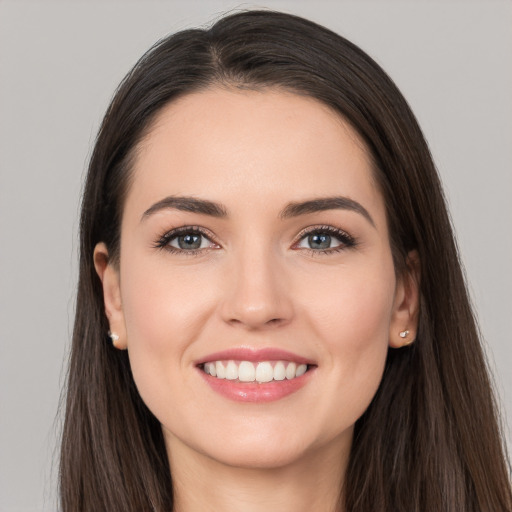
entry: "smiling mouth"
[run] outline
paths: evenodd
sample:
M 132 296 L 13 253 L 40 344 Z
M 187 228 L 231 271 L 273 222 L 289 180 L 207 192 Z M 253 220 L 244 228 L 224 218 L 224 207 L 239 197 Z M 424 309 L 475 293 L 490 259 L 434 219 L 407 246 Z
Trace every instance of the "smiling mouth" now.
M 290 361 L 262 361 L 258 362 L 230 360 L 218 360 L 204 363 L 200 365 L 205 373 L 217 379 L 224 379 L 244 383 L 266 383 L 274 381 L 279 381 L 292 380 L 305 374 L 312 366 L 305 364 L 300 364 Z

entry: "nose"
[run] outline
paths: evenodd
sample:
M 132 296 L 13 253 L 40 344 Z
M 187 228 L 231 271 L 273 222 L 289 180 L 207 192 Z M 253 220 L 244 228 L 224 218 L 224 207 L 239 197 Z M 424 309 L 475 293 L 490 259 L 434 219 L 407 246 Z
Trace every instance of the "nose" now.
M 246 247 L 233 257 L 223 286 L 225 290 L 221 308 L 221 314 L 224 321 L 234 326 L 239 326 L 249 330 L 265 329 L 284 325 L 290 322 L 293 316 L 293 303 L 282 262 L 277 254 L 273 254 L 269 248 L 263 249 L 257 249 Z

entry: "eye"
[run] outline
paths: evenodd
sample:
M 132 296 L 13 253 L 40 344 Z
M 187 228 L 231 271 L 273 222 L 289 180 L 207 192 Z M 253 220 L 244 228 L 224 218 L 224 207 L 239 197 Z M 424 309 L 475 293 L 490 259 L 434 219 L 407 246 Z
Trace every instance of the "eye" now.
M 220 247 L 210 239 L 210 235 L 207 236 L 202 229 L 203 228 L 186 226 L 169 231 L 160 238 L 155 245 L 158 248 L 165 249 L 172 253 L 188 254 L 186 255 L 196 254 L 202 251 Z
M 185 234 L 176 236 L 169 241 L 168 244 L 169 246 L 184 250 L 195 250 L 208 247 L 208 239 L 204 235 L 197 233 L 191 232 Z
M 356 243 L 353 237 L 341 230 L 332 226 L 320 226 L 322 227 L 309 228 L 301 233 L 299 242 L 295 246 L 295 248 L 308 250 L 315 253 L 333 253 L 350 247 L 354 247 Z
M 342 243 L 334 237 L 329 234 L 325 233 L 315 233 L 309 235 L 302 240 L 298 247 L 305 248 L 315 249 L 319 249 L 323 250 L 336 247 Z

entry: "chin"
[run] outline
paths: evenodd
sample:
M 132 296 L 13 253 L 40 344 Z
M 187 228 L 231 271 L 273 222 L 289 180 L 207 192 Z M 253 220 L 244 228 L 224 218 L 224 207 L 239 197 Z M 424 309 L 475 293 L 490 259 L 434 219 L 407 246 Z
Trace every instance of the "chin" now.
M 344 429 L 342 433 L 334 430 L 327 430 L 319 431 L 302 428 L 296 424 L 271 422 L 262 424 L 261 421 L 253 423 L 252 428 L 246 428 L 242 425 L 234 426 L 217 434 L 210 430 L 209 435 L 202 437 L 196 435 L 194 439 L 182 440 L 189 448 L 215 462 L 226 466 L 250 470 L 278 469 L 306 463 L 316 457 L 325 458 L 326 454 L 344 451 L 350 448 L 352 437 L 352 428 Z
M 292 465 L 305 457 L 306 453 L 302 447 L 296 446 L 277 446 L 269 445 L 263 446 L 259 443 L 244 442 L 246 443 L 240 443 L 232 444 L 228 450 L 223 450 L 220 454 L 217 450 L 208 454 L 210 458 L 218 462 L 227 466 L 250 470 L 277 469 Z

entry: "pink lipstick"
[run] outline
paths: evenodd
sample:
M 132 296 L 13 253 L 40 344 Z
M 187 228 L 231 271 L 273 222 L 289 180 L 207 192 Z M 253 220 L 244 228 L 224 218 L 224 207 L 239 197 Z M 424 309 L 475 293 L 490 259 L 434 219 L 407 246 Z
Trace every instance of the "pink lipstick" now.
M 255 349 L 241 347 L 211 354 L 196 363 L 200 375 L 212 390 L 231 400 L 247 402 L 268 402 L 278 400 L 299 390 L 308 382 L 316 366 L 314 361 L 284 350 L 272 348 Z

